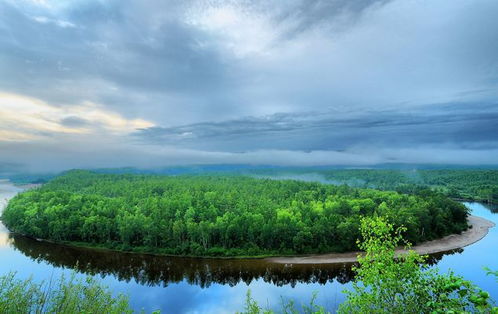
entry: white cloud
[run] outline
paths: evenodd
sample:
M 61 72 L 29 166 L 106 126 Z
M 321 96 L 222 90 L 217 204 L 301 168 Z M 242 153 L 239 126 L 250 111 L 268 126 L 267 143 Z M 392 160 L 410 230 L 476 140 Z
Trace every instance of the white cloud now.
M 478 150 L 451 148 L 444 148 L 432 146 L 419 146 L 409 149 L 396 149 L 369 147 L 358 148 L 345 151 L 313 151 L 309 152 L 281 150 L 263 150 L 240 153 L 233 153 L 187 149 L 181 149 L 169 146 L 135 145 L 120 138 L 101 135 L 97 137 L 66 136 L 54 139 L 38 140 L 24 143 L 18 142 L 0 142 L 0 163 L 15 163 L 25 165 L 24 170 L 42 172 L 57 171 L 74 168 L 94 168 L 125 167 L 132 166 L 142 168 L 149 168 L 190 164 L 242 164 L 265 165 L 307 166 L 330 165 L 359 166 L 370 166 L 381 163 L 443 164 L 491 165 L 495 164 L 498 157 L 498 149 Z
M 0 93 L 0 141 L 34 140 L 53 136 L 59 134 L 78 134 L 82 135 L 97 134 L 102 132 L 106 132 L 112 134 L 126 134 L 136 129 L 154 125 L 150 122 L 139 119 L 127 119 L 115 112 L 110 111 L 102 106 L 91 102 L 85 102 L 75 105 L 53 106 L 34 98 L 8 93 Z M 64 119 L 70 118 L 75 116 L 82 121 L 86 121 L 88 123 L 73 126 L 63 123 Z
M 53 19 L 43 16 L 36 16 L 32 18 L 35 21 L 42 24 L 53 24 L 63 28 L 74 28 L 77 26 L 69 21 L 57 19 Z
M 207 32 L 215 39 L 217 44 L 223 47 L 228 51 L 232 52 L 235 56 L 241 58 L 249 56 L 265 54 L 270 53 L 271 46 L 277 41 L 281 31 L 280 27 L 271 21 L 271 16 L 266 15 L 253 11 L 246 7 L 228 2 L 229 3 L 206 7 L 200 6 L 196 7 L 192 7 L 186 19 L 189 24 Z

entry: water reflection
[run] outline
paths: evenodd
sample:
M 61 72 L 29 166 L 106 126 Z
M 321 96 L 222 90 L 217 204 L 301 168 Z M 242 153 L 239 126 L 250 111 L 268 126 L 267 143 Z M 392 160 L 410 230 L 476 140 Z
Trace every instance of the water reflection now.
M 100 250 L 95 250 L 65 246 L 39 241 L 19 235 L 10 234 L 11 242 L 13 247 L 37 262 L 47 262 L 56 267 L 72 268 L 82 272 L 94 275 L 99 274 L 103 276 L 112 275 L 122 281 L 128 281 L 133 280 L 143 285 L 154 286 L 159 285 L 166 286 L 170 283 L 177 283 L 185 280 L 189 283 L 208 288 L 212 283 L 216 283 L 234 286 L 241 282 L 249 284 L 254 280 L 261 278 L 266 282 L 279 286 L 288 285 L 294 286 L 298 283 L 319 283 L 323 284 L 336 280 L 341 283 L 346 283 L 352 279 L 351 264 L 320 265 L 316 266 L 304 265 L 289 265 L 269 263 L 263 260 L 215 259 L 168 257 L 139 254 L 132 254 Z
M 47 262 L 53 266 L 73 269 L 86 274 L 105 276 L 114 276 L 120 281 L 128 282 L 132 280 L 142 285 L 153 286 L 163 286 L 184 281 L 205 288 L 214 283 L 233 286 L 243 282 L 248 285 L 252 282 L 259 279 L 277 286 L 289 285 L 293 287 L 300 283 L 314 283 L 325 284 L 335 280 L 342 284 L 349 282 L 354 275 L 351 269 L 352 263 L 307 265 L 291 264 L 277 264 L 257 259 L 208 259 L 169 257 L 140 254 L 132 254 L 101 250 L 96 250 L 66 246 L 40 241 L 10 233 L 8 242 L 11 246 L 36 262 Z M 431 265 L 436 263 L 445 255 L 463 251 L 456 250 L 433 255 L 428 259 Z
M 426 260 L 426 264 L 429 266 L 434 266 L 438 264 L 443 258 L 445 256 L 449 255 L 460 254 L 464 252 L 464 248 L 459 248 L 451 250 L 450 250 L 437 253 L 429 254 Z
M 294 300 L 298 304 L 307 304 L 313 292 L 318 292 L 317 302 L 333 313 L 345 298 L 341 291 L 351 286 L 347 282 L 352 279 L 351 264 L 329 265 L 286 265 L 274 264 L 261 260 L 225 260 L 172 258 L 91 250 L 57 245 L 38 241 L 9 233 L 0 222 L 0 273 L 6 273 L 15 269 L 22 278 L 32 277 L 39 281 L 50 280 L 62 273 L 69 273 L 72 268 L 81 273 L 104 277 L 101 282 L 110 287 L 113 292 L 130 295 L 130 303 L 137 312 L 143 309 L 148 313 L 161 308 L 164 312 L 185 313 L 220 313 L 241 311 L 247 290 L 251 289 L 254 297 L 261 305 L 270 304 L 278 309 L 282 298 Z M 498 259 L 496 255 L 496 243 L 498 243 L 498 229 L 493 227 L 484 239 L 464 249 L 441 253 L 430 256 L 429 263 L 438 267 L 443 272 L 451 269 L 490 293 L 494 299 L 498 301 L 498 291 L 495 279 L 481 270 L 482 265 L 498 270 Z M 497 222 L 498 207 L 477 203 L 465 203 L 475 215 Z M 14 196 L 20 189 L 4 182 L 0 182 L 0 212 L 7 199 Z
M 484 204 L 482 205 L 488 209 L 493 213 L 498 213 L 498 205 L 496 204 L 488 204 L 484 205 Z
M 4 248 L 9 247 L 12 245 L 12 241 L 10 235 L 6 233 L 0 232 L 0 248 Z

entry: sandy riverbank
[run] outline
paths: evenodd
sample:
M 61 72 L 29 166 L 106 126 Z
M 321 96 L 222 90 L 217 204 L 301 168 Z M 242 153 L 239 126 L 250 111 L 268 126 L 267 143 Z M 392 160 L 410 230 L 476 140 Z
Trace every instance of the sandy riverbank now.
M 414 250 L 421 254 L 430 254 L 447 251 L 464 247 L 479 241 L 487 235 L 489 229 L 496 225 L 492 222 L 483 218 L 475 216 L 468 216 L 468 223 L 473 227 L 460 234 L 450 235 L 436 240 L 425 242 L 413 247 Z M 361 252 L 348 252 L 346 253 L 335 253 L 296 257 L 283 257 L 267 258 L 266 260 L 274 263 L 297 264 L 324 264 L 357 262 L 357 256 Z M 404 251 L 401 249 L 396 252 L 400 253 Z

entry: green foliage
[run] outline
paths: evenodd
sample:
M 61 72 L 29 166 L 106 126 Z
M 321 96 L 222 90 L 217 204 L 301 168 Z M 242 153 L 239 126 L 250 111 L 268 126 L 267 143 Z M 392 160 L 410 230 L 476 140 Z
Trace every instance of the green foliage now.
M 244 309 L 244 311 L 237 314 L 270 314 L 274 312 L 270 310 L 265 310 L 260 307 L 257 302 L 252 298 L 250 289 L 247 293 L 246 296 L 246 301 Z
M 345 291 L 348 300 L 339 307 L 339 313 L 469 313 L 487 313 L 497 311 L 497 309 L 492 307 L 488 293 L 481 290 L 470 282 L 452 273 L 440 274 L 435 269 L 428 269 L 424 262 L 425 258 L 410 250 L 395 257 L 395 248 L 404 243 L 401 235 L 403 228 L 396 228 L 383 217 L 361 219 L 361 231 L 363 240 L 359 245 L 365 252 L 364 256 L 359 256 L 359 266 L 354 269 L 357 273 L 351 291 Z
M 498 170 L 464 169 L 448 169 L 398 170 L 376 169 L 324 169 L 293 168 L 284 170 L 276 169 L 254 170 L 253 173 L 261 175 L 268 175 L 277 177 L 280 175 L 288 176 L 293 174 L 305 176 L 311 172 L 315 175 L 322 175 L 327 182 L 337 184 L 345 184 L 352 187 L 367 188 L 371 188 L 383 190 L 391 190 L 411 194 L 418 193 L 424 189 L 430 189 L 443 193 L 448 196 L 454 198 L 481 201 L 492 203 L 498 203 Z
M 107 288 L 102 287 L 99 283 L 90 277 L 83 280 L 74 279 L 74 275 L 67 279 L 62 276 L 58 281 L 47 283 L 35 283 L 32 279 L 22 280 L 15 278 L 15 273 L 10 273 L 0 278 L 0 313 L 58 313 L 62 314 L 85 313 L 109 313 L 111 314 L 132 313 L 126 297 L 122 295 L 114 298 Z
M 3 222 L 13 231 L 39 238 L 129 251 L 201 256 L 246 256 L 283 255 L 356 250 L 361 216 L 389 216 L 396 226 L 406 226 L 403 236 L 413 243 L 434 239 L 466 229 L 467 208 L 435 192 L 426 191 L 419 195 L 406 195 L 395 192 L 364 189 L 287 180 L 282 181 L 236 176 L 172 176 L 99 174 L 86 171 L 72 171 L 54 179 L 40 188 L 22 193 L 10 201 L 2 216 Z
M 498 271 L 494 271 L 487 267 L 484 267 L 484 271 L 485 270 L 487 275 L 491 275 L 495 277 L 495 278 L 498 283 Z
M 316 298 L 317 294 L 313 292 L 313 295 L 308 305 L 302 305 L 299 309 L 293 300 L 286 301 L 282 300 L 281 309 L 277 313 L 288 314 L 296 314 L 300 313 L 311 314 L 325 314 L 327 313 L 324 308 L 316 304 Z M 246 301 L 245 306 L 243 312 L 238 312 L 238 314 L 274 314 L 275 311 L 268 309 L 264 309 L 258 305 L 258 304 L 252 297 L 249 289 L 246 296 Z

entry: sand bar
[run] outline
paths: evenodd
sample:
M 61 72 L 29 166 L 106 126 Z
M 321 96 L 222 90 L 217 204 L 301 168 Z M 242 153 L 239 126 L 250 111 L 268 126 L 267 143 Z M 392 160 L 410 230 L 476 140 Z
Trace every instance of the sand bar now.
M 481 217 L 473 216 L 468 216 L 468 222 L 472 227 L 460 234 L 456 234 L 443 237 L 443 238 L 422 243 L 412 248 L 420 254 L 430 254 L 448 251 L 464 247 L 472 244 L 484 238 L 488 233 L 489 229 L 495 226 L 493 222 Z M 357 255 L 362 252 L 348 252 L 346 253 L 335 253 L 293 257 L 282 257 L 266 258 L 268 262 L 288 264 L 323 264 L 346 263 L 357 262 Z M 396 251 L 399 253 L 403 252 L 403 248 Z

